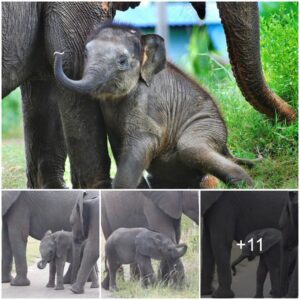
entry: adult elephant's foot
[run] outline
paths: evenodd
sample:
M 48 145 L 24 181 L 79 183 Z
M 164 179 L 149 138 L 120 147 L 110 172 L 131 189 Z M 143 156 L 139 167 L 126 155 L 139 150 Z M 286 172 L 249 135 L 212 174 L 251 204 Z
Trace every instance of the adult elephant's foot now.
M 76 283 L 74 283 L 71 288 L 71 291 L 76 294 L 83 294 L 84 292 L 84 288 L 80 285 Z
M 209 295 L 213 294 L 214 290 L 212 287 L 202 286 L 201 289 L 201 295 Z
M 17 275 L 16 277 L 11 280 L 10 284 L 13 286 L 29 286 L 30 284 L 29 278 L 28 280 L 26 277 L 22 277 Z
M 215 298 L 234 298 L 235 296 L 233 291 L 229 289 L 220 288 L 220 287 L 212 293 L 212 297 Z
M 99 288 L 99 283 L 97 282 L 92 282 L 91 286 L 89 287 L 94 288 Z
M 2 283 L 7 283 L 12 282 L 10 281 L 14 278 L 9 274 L 5 275 L 3 275 L 2 278 Z
M 62 285 L 57 285 L 55 288 L 55 290 L 64 290 L 64 286 Z

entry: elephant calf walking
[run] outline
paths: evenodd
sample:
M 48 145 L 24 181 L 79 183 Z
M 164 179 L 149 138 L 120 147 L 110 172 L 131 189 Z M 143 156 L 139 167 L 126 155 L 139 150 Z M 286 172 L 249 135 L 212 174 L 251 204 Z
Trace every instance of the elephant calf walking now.
M 73 262 L 72 252 L 73 236 L 72 232 L 67 232 L 62 230 L 52 233 L 51 231 L 47 231 L 40 244 L 40 251 L 42 259 L 38 264 L 38 269 L 44 269 L 48 263 L 50 264 L 49 271 L 49 280 L 46 286 L 50 288 L 55 286 L 55 290 L 60 290 L 64 289 L 63 282 L 63 277 L 65 262 Z M 91 288 L 97 288 L 99 287 L 97 271 L 97 266 L 95 265 L 92 270 L 90 276 L 91 282 L 92 280 Z M 83 242 L 81 251 L 83 252 L 85 244 Z M 55 275 L 57 275 L 56 280 L 56 287 L 55 284 Z
M 280 244 L 282 237 L 280 230 L 273 228 L 266 228 L 251 232 L 245 239 L 246 246 L 244 246 L 241 254 L 232 264 L 233 276 L 236 272 L 235 266 L 245 259 L 248 258 L 249 261 L 253 260 L 256 256 L 260 256 L 259 264 L 257 270 L 256 287 L 256 291 L 255 298 L 263 298 L 263 292 L 264 284 L 266 277 L 269 271 L 271 281 L 272 291 L 272 296 L 276 298 L 280 297 L 280 257 L 281 253 Z
M 164 259 L 168 261 L 173 262 L 177 260 L 185 254 L 187 250 L 187 245 L 183 244 L 175 245 L 170 238 L 163 234 L 144 228 L 119 228 L 111 234 L 106 243 L 105 248 L 105 269 L 107 273 L 106 276 L 102 282 L 102 288 L 113 291 L 117 289 L 116 282 L 116 275 L 117 271 L 122 264 L 128 264 L 137 263 L 142 277 L 142 285 L 146 287 L 149 281 L 152 285 L 155 282 L 153 269 L 151 263 L 151 258 L 154 259 L 160 260 Z

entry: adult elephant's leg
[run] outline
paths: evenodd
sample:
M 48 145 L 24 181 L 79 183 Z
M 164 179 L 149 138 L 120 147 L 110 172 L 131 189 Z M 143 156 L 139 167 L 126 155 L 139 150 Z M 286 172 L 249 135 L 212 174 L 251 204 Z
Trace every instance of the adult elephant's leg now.
M 12 277 L 11 273 L 12 267 L 12 261 L 13 259 L 12 254 L 12 250 L 10 244 L 10 242 L 8 236 L 8 230 L 6 222 L 2 218 L 2 283 L 6 283 L 11 281 Z
M 21 86 L 22 94 L 24 123 L 25 143 L 27 170 L 27 186 L 30 188 L 65 188 L 65 183 L 63 178 L 65 168 L 66 150 L 61 122 L 60 115 L 58 110 L 57 101 L 61 94 L 54 80 L 33 80 L 27 82 Z
M 92 269 L 97 262 L 99 255 L 99 239 L 95 238 L 95 241 L 94 239 L 90 239 L 88 238 L 86 245 L 84 249 L 83 256 L 81 262 L 80 267 L 77 274 L 76 281 L 72 286 L 71 290 L 75 293 L 79 294 L 84 292 L 84 286 L 87 281 Z
M 105 188 L 110 187 L 110 180 L 109 176 L 110 164 L 107 148 L 107 139 L 102 115 L 98 102 L 88 96 L 77 94 L 68 90 L 62 89 L 63 93 L 57 100 L 63 126 L 68 155 L 70 160 L 71 168 L 71 179 L 74 188 Z M 64 70 L 69 77 L 77 79 L 81 77 L 84 58 L 84 44 L 88 34 L 94 26 L 102 22 L 112 19 L 112 11 L 109 4 L 106 6 L 96 2 L 53 2 L 45 4 L 45 9 L 46 13 L 44 18 L 46 55 L 51 69 L 54 62 L 53 52 L 58 51 L 65 51 Z
M 206 224 L 209 226 L 211 245 L 217 268 L 217 272 L 219 285 L 217 289 L 213 292 L 212 296 L 216 298 L 230 298 L 234 297 L 234 293 L 231 289 L 231 282 L 232 282 L 230 261 L 231 253 L 232 243 L 234 239 L 234 218 L 228 216 L 228 220 L 226 219 L 222 220 L 222 216 L 224 219 L 224 212 L 217 212 L 219 213 L 208 217 L 210 218 L 209 222 Z
M 71 177 L 73 188 L 107 188 L 111 187 L 109 174 L 110 166 L 110 160 L 108 156 L 106 134 L 105 128 L 99 105 L 92 99 L 87 96 L 76 95 L 73 92 L 65 91 L 63 96 L 59 101 L 59 107 L 61 114 L 67 146 L 71 167 Z
M 24 213 L 23 218 L 17 215 L 13 216 L 14 211 L 10 213 L 10 217 L 7 223 L 8 229 L 9 242 L 11 246 L 13 256 L 15 264 L 16 272 L 16 277 L 11 280 L 11 285 L 20 286 L 25 286 L 30 285 L 30 281 L 27 277 L 27 273 L 28 267 L 27 269 L 26 252 L 27 240 L 29 232 L 29 217 Z
M 208 226 L 204 223 L 206 223 L 204 217 L 202 234 L 201 263 L 201 295 L 209 295 L 213 293 L 213 290 L 212 285 L 215 267 L 215 262 L 213 252 L 211 245 L 211 242 L 209 230 Z

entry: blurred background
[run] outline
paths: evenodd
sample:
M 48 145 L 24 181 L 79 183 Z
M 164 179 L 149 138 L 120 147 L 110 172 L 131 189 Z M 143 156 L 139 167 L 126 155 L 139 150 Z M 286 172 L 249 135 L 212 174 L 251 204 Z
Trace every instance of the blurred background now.
M 255 188 L 297 188 L 298 148 L 298 122 L 290 126 L 280 123 L 272 123 L 250 106 L 243 98 L 236 84 L 229 65 L 224 33 L 215 2 L 206 2 L 206 19 L 201 21 L 189 2 L 143 2 L 137 7 L 124 12 L 117 12 L 115 21 L 134 25 L 146 33 L 156 32 L 165 38 L 169 60 L 183 69 L 203 85 L 215 98 L 221 109 L 229 130 L 229 147 L 234 154 L 241 157 L 254 157 L 260 154 L 264 156 L 264 161 L 250 172 L 255 181 Z M 261 56 L 266 80 L 272 89 L 295 108 L 298 108 L 298 2 L 260 2 L 261 37 Z M 26 187 L 24 150 L 20 90 L 18 88 L 2 101 L 2 130 L 3 146 L 2 150 L 3 186 L 13 188 Z M 65 178 L 69 183 L 69 170 Z M 116 168 L 112 167 L 112 177 Z

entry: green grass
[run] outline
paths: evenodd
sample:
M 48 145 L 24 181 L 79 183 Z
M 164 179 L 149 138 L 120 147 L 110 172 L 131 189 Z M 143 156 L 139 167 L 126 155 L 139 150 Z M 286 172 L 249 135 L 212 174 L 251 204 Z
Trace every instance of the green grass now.
M 254 180 L 255 188 L 296 188 L 298 181 L 298 121 L 289 126 L 276 120 L 270 120 L 255 110 L 245 100 L 237 86 L 229 65 L 223 67 L 214 59 L 206 41 L 207 35 L 205 31 L 196 28 L 193 33 L 190 44 L 190 63 L 187 67 L 187 71 L 197 78 L 200 82 L 214 97 L 220 108 L 228 128 L 229 136 L 228 144 L 231 151 L 235 156 L 246 158 L 253 158 L 259 155 L 263 155 L 263 160 L 256 165 L 249 173 Z M 268 84 L 276 93 L 293 106 L 296 111 L 298 107 L 298 38 L 297 3 L 280 3 L 277 7 L 261 19 L 261 54 L 264 72 Z M 219 187 L 226 188 L 223 183 Z
M 267 188 L 271 189 L 288 188 L 297 188 L 298 178 L 298 121 L 288 127 L 283 123 L 270 120 L 252 108 L 245 100 L 236 84 L 229 65 L 224 67 L 215 60 L 213 47 L 209 42 L 206 30 L 195 28 L 190 41 L 189 62 L 186 67 L 187 71 L 198 79 L 201 84 L 214 96 L 220 108 L 228 128 L 229 136 L 228 144 L 231 151 L 234 155 L 243 158 L 254 158 L 261 154 L 264 159 L 248 172 L 254 180 L 255 188 Z M 261 55 L 265 77 L 270 87 L 280 96 L 287 101 L 297 110 L 298 106 L 298 2 L 279 2 L 277 3 L 264 3 L 263 6 L 268 6 L 269 10 L 264 10 L 261 19 Z M 26 181 L 23 142 L 15 139 L 22 137 L 22 123 L 20 119 L 21 112 L 19 96 L 21 92 L 17 91 L 8 96 L 9 99 L 2 102 L 3 125 L 2 130 L 4 140 L 3 147 L 3 188 L 26 188 Z M 112 178 L 117 172 L 113 162 L 111 173 Z M 70 176 L 68 170 L 65 176 L 68 184 L 70 181 Z M 220 188 L 227 188 L 221 182 Z
M 117 284 L 119 291 L 112 293 L 112 297 L 117 298 L 199 298 L 199 250 L 198 246 L 199 242 L 199 227 L 195 225 L 192 221 L 185 216 L 182 217 L 182 235 L 181 242 L 185 242 L 188 246 L 188 250 L 185 256 L 183 256 L 182 261 L 184 265 L 186 276 L 186 284 L 184 288 L 180 290 L 158 284 L 157 285 L 146 289 L 142 288 L 140 282 L 129 280 L 128 269 L 127 265 L 125 271 L 125 281 L 117 277 Z M 104 271 L 104 246 L 105 242 L 103 236 L 101 236 L 101 274 L 103 279 L 105 275 Z M 159 263 L 152 260 L 154 270 L 157 270 Z

